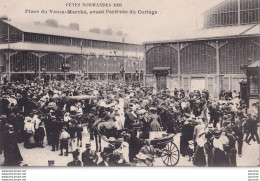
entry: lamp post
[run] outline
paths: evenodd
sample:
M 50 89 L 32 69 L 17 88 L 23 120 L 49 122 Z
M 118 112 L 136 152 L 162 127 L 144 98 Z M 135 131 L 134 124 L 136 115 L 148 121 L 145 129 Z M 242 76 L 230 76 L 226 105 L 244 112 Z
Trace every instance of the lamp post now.
M 89 79 L 89 57 L 87 55 L 87 71 L 86 69 L 87 75 L 87 79 Z
M 134 79 L 137 83 L 138 81 L 138 76 L 139 72 L 137 68 L 135 72 L 135 77 Z
M 19 72 L 19 68 L 17 67 L 15 67 L 14 70 L 16 73 Z M 15 77 L 17 80 L 15 81 L 19 80 L 20 82 L 19 78 L 20 77 L 16 75 Z
M 140 59 L 138 57 L 138 71 L 139 71 L 138 76 L 138 80 L 140 83 L 140 76 L 141 72 L 140 67 Z
M 8 46 L 7 59 L 8 57 L 7 65 L 8 67 L 7 68 L 8 74 L 7 72 L 7 76 L 9 83 L 11 81 L 10 78 L 11 78 L 10 69 L 10 62 L 11 64 L 10 55 L 10 28 L 8 24 Z
M 83 52 L 82 54 L 83 43 L 81 39 L 80 44 L 81 49 L 80 54 L 80 60 L 82 64 L 83 62 Z M 83 72 L 83 66 L 82 68 L 82 74 Z M 79 69 L 80 71 L 80 66 Z M 80 65 L 80 64 L 79 63 L 79 65 Z M 84 77 L 84 74 L 83 75 Z
M 219 75 L 220 87 L 219 91 L 220 89 L 219 94 L 218 96 L 220 100 L 222 99 L 223 87 L 223 79 L 224 75 L 222 74 Z
M 125 85 L 125 46 L 124 41 L 125 43 L 125 38 L 124 36 L 122 40 L 123 44 L 123 79 Z
M 109 56 L 107 56 L 105 57 L 106 61 L 106 75 L 107 83 L 109 79 L 108 68 L 108 60 Z
M 143 81 L 143 77 L 144 71 L 142 68 L 140 71 L 140 78 L 139 82 L 140 80 L 140 86 L 142 81 Z
M 64 79 L 66 82 L 66 71 L 67 73 L 70 69 L 70 64 L 65 62 L 62 64 L 62 68 L 61 66 L 63 73 L 64 71 Z
M 44 68 L 42 68 L 44 78 L 43 79 L 43 94 L 45 94 L 45 90 L 46 78 L 46 69 Z
M 36 82 L 37 80 L 36 81 L 37 77 L 37 69 L 34 69 L 35 76 L 34 74 L 35 78 Z

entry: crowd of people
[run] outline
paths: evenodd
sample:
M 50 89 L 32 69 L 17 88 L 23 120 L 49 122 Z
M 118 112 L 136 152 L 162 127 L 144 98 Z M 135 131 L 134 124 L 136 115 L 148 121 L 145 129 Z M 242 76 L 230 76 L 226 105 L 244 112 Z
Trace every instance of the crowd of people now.
M 45 149 L 46 145 L 51 145 L 51 151 L 58 152 L 60 156 L 68 156 L 71 152 L 74 161 L 68 163 L 68 166 L 108 166 L 129 165 L 152 166 L 156 155 L 161 155 L 161 150 L 155 148 L 148 140 L 159 139 L 164 134 L 180 134 L 180 155 L 197 166 L 237 166 L 236 161 L 237 156 L 242 156 L 242 148 L 244 142 L 250 145 L 252 140 L 260 143 L 257 131 L 259 120 L 257 112 L 248 112 L 246 105 L 240 98 L 239 92 L 221 92 L 220 99 L 213 99 L 207 90 L 199 91 L 169 90 L 158 90 L 154 88 L 137 85 L 126 84 L 122 81 L 112 81 L 75 79 L 63 81 L 50 81 L 46 84 L 40 81 L 24 83 L 16 82 L 4 84 L 1 89 L 0 144 L 0 153 L 4 155 L 4 166 L 19 166 L 24 161 L 17 144 L 23 143 L 24 149 L 33 149 L 37 147 Z M 79 149 L 82 145 L 84 139 L 86 143 L 86 150 L 81 153 Z M 96 144 L 96 150 L 91 150 L 91 144 L 94 139 Z M 84 128 L 86 127 L 89 137 L 83 137 Z M 109 143 L 101 148 L 101 139 Z

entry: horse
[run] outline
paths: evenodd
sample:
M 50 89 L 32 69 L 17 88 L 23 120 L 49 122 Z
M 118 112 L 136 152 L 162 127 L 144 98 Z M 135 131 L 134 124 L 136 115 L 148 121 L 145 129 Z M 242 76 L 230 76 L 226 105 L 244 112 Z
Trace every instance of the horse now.
M 98 119 L 94 122 L 93 127 L 93 133 L 95 138 L 96 146 L 96 151 L 101 151 L 101 140 L 102 136 L 105 136 L 108 140 L 111 137 L 117 137 L 117 129 L 115 124 L 113 120 L 104 121 L 103 119 Z

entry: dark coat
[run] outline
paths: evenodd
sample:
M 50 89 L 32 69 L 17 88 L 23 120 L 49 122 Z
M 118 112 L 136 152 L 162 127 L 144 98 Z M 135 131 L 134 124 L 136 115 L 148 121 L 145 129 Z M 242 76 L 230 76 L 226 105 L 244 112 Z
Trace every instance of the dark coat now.
M 243 128 L 242 125 L 237 125 L 233 127 L 233 131 L 235 132 L 235 136 L 239 139 L 241 139 L 239 140 L 243 139 L 243 134 L 244 136 L 243 132 Z
M 39 127 L 38 130 L 38 138 L 41 140 L 43 140 L 45 136 L 45 132 L 44 127 Z
M 23 159 L 21 155 L 20 151 L 17 144 L 17 135 L 14 133 L 6 133 L 4 137 L 4 154 L 5 160 L 4 165 L 7 166 L 18 166 L 20 161 L 23 161 Z
M 197 145 L 195 151 L 194 155 L 194 159 L 193 164 L 196 166 L 206 166 L 206 159 L 204 151 L 204 147 L 201 147 Z
M 130 129 L 132 128 L 135 121 L 135 117 L 134 116 L 131 112 L 127 111 L 125 113 L 125 122 L 124 127 Z
M 189 123 L 190 124 L 184 124 L 181 130 L 180 145 L 180 154 L 184 155 L 183 156 L 187 155 L 187 149 L 189 145 L 188 141 L 192 140 L 193 138 L 193 133 L 194 129 L 193 125 Z
M 213 148 L 212 152 L 213 150 L 212 161 L 212 166 L 217 167 L 222 167 L 226 166 L 225 152 L 221 150 L 218 148 L 213 147 Z
M 97 158 L 97 155 L 95 151 L 87 151 L 87 150 L 82 153 L 82 158 L 83 166 L 97 166 L 96 162 Z

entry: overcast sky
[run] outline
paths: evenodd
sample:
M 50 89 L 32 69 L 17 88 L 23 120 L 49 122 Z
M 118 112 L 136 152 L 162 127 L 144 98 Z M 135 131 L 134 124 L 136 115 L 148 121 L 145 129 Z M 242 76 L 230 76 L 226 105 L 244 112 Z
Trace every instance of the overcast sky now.
M 103 29 L 111 28 L 115 31 L 122 31 L 128 34 L 128 38 L 137 42 L 140 43 L 144 41 L 148 41 L 164 39 L 173 39 L 181 33 L 185 31 L 191 31 L 192 29 L 201 28 L 203 23 L 202 13 L 208 9 L 221 2 L 224 0 L 70 0 L 72 1 L 66 0 L 0 0 L 0 15 L 7 15 L 13 21 L 28 23 L 32 23 L 35 21 L 44 21 L 49 18 L 56 19 L 60 24 L 67 25 L 72 22 L 76 22 L 80 24 L 80 30 L 87 31 L 92 28 L 97 27 Z M 123 7 L 120 9 L 129 10 L 150 10 L 157 11 L 158 15 L 80 15 L 29 14 L 24 13 L 25 9 L 38 10 L 65 10 L 69 9 L 74 10 L 96 10 L 111 9 L 116 10 L 121 8 L 96 8 L 74 7 L 66 7 L 66 3 L 70 2 L 87 3 L 122 3 Z

